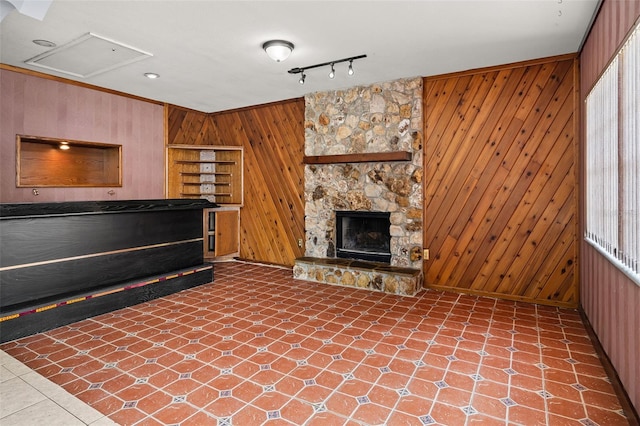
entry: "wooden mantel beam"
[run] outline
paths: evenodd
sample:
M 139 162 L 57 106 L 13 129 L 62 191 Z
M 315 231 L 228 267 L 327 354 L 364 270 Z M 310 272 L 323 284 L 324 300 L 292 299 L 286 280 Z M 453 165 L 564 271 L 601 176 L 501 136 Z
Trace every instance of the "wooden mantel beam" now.
M 397 151 L 395 152 L 361 153 L 353 154 L 328 155 L 308 156 L 303 157 L 303 164 L 322 164 L 345 163 L 377 162 L 398 161 L 412 161 L 412 153 L 404 151 Z

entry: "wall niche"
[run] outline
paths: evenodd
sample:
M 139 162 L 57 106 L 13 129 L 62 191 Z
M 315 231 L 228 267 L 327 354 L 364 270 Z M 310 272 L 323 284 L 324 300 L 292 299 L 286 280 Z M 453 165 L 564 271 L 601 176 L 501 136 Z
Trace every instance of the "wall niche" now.
M 32 136 L 16 135 L 16 187 L 122 187 L 122 145 Z

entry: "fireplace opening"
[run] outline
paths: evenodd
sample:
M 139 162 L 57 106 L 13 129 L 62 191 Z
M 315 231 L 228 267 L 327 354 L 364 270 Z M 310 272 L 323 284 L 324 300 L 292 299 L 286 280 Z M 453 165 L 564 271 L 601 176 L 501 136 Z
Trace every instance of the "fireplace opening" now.
M 366 260 L 387 263 L 391 262 L 390 241 L 390 212 L 342 211 L 336 211 L 336 251 L 337 257 L 351 259 Z

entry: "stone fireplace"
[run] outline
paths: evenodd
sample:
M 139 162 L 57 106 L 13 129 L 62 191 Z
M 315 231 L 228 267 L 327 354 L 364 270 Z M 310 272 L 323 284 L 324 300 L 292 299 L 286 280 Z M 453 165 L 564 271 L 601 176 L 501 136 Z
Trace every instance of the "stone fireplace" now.
M 294 277 L 345 285 L 353 285 L 402 294 L 415 294 L 421 288 L 422 252 L 422 120 L 422 78 L 417 77 L 335 91 L 314 93 L 305 96 L 305 156 L 309 156 L 338 159 L 320 164 L 306 164 L 305 169 L 305 257 L 295 262 Z M 407 286 L 390 284 L 388 289 L 378 283 L 387 276 L 379 277 L 380 271 L 367 273 L 368 279 L 352 282 L 350 277 L 344 283 L 345 272 L 354 277 L 353 271 L 339 259 L 336 211 L 376 212 L 383 213 L 389 217 L 389 250 L 387 267 L 402 269 L 415 280 L 418 271 L 419 282 Z M 373 153 L 405 153 L 407 158 L 397 161 L 367 161 Z M 351 154 L 363 154 L 357 161 L 340 161 L 341 156 Z M 357 278 L 367 271 L 365 262 L 358 262 Z M 333 265 L 326 270 L 321 268 L 322 263 Z M 395 280 L 398 276 L 389 275 Z
M 346 211 L 336 211 L 336 255 L 340 258 L 374 261 L 385 263 L 390 263 L 391 256 L 390 247 L 390 223 L 389 219 L 390 213 L 386 212 Z

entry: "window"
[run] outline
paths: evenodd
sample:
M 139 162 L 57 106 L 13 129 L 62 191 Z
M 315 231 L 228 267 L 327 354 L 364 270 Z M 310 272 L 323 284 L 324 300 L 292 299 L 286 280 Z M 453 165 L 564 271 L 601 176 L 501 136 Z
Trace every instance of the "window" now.
M 638 25 L 586 98 L 586 226 L 585 239 L 640 285 L 640 25 Z

